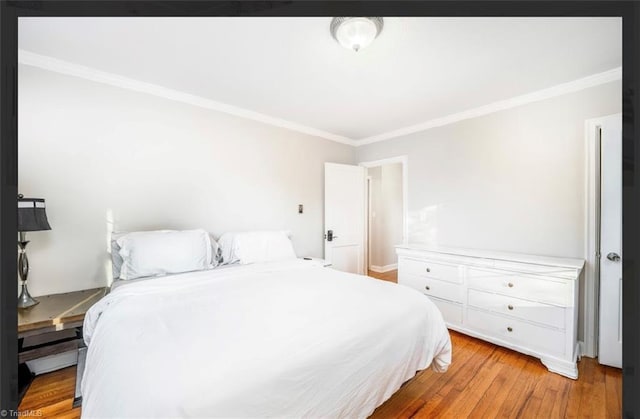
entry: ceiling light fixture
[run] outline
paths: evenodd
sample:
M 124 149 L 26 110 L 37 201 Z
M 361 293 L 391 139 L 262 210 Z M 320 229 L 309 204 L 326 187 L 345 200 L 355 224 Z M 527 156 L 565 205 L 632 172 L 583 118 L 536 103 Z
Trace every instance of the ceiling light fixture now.
M 356 51 L 366 47 L 372 43 L 375 38 L 379 35 L 383 28 L 383 18 L 379 17 L 336 17 L 331 20 L 330 31 L 333 37 L 344 47 Z

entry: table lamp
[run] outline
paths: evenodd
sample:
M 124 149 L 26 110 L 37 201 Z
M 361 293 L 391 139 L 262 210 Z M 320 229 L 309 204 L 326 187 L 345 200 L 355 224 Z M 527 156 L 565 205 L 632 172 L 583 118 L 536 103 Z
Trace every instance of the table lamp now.
M 38 301 L 32 298 L 29 293 L 27 287 L 27 282 L 29 270 L 29 264 L 26 252 L 26 246 L 30 242 L 26 240 L 26 232 L 36 231 L 51 230 L 45 211 L 45 200 L 40 198 L 25 198 L 22 194 L 18 194 L 18 218 L 17 229 L 19 233 L 19 238 L 18 245 L 19 249 L 18 266 L 18 273 L 23 286 L 18 301 L 18 308 L 27 308 L 38 304 Z

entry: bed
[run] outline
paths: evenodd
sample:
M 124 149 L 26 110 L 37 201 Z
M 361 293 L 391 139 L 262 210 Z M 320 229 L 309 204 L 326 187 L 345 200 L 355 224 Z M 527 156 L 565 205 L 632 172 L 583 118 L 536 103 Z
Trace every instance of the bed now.
M 439 311 L 429 299 L 408 287 L 325 268 L 301 259 L 294 259 L 205 270 L 131 282 L 117 287 L 89 310 L 85 318 L 84 335 L 88 348 L 82 383 L 82 417 L 367 417 L 418 371 L 430 367 L 444 373 L 451 360 L 451 346 L 448 332 Z

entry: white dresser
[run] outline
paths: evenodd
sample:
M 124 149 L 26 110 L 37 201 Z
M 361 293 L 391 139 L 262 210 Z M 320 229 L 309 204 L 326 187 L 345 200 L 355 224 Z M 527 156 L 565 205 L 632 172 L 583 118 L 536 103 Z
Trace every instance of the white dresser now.
M 575 379 L 578 375 L 577 358 L 578 281 L 584 264 L 583 260 L 461 249 L 405 245 L 396 247 L 398 256 L 398 283 L 414 288 L 427 296 L 438 306 L 449 328 L 539 358 L 550 371 Z

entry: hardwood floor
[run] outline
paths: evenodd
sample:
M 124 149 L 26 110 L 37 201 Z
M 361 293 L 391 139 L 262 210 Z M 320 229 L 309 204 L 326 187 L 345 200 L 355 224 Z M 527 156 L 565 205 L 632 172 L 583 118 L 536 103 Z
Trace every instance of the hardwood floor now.
M 395 418 L 400 417 L 429 418 L 433 417 L 454 418 L 474 417 L 563 418 L 568 417 L 621 418 L 622 383 L 621 370 L 600 365 L 593 358 L 583 358 L 579 363 L 579 380 L 573 380 L 548 372 L 538 359 L 509 350 L 450 330 L 453 349 L 453 359 L 449 370 L 443 374 L 433 372 L 429 369 L 420 372 L 374 412 L 371 418 Z M 368 272 L 368 276 L 397 283 L 397 270 L 384 273 Z
M 30 416 L 40 416 L 45 418 L 74 419 L 80 418 L 81 409 L 72 407 L 75 389 L 76 367 L 74 366 L 38 376 L 33 381 L 19 406 L 20 412 L 29 411 L 36 412 Z
M 579 380 L 573 380 L 548 372 L 539 360 L 498 346 L 451 331 L 453 350 L 453 361 L 447 373 L 436 373 L 428 369 L 420 372 L 374 412 L 371 418 L 463 418 L 467 417 L 478 418 L 508 417 L 527 418 L 621 418 L 622 381 L 620 370 L 599 365 L 595 359 L 583 358 L 579 363 Z M 20 405 L 20 410 L 40 410 L 43 418 L 80 418 L 80 408 L 72 409 L 72 404 L 75 382 L 75 366 L 36 377 Z M 397 271 L 380 274 L 369 272 L 370 276 L 385 280 L 397 282 Z
M 383 280 L 397 283 L 397 270 L 390 271 L 382 273 L 378 273 L 373 271 L 368 270 L 368 276 Z
M 451 331 L 453 350 L 453 361 L 447 373 L 436 373 L 429 369 L 420 372 L 373 413 L 372 418 L 430 418 L 434 417 L 451 418 L 489 418 L 500 417 L 523 418 L 621 418 L 621 397 L 622 383 L 620 370 L 599 365 L 595 359 L 583 358 L 579 363 L 579 380 L 573 380 L 547 371 L 538 359 Z

